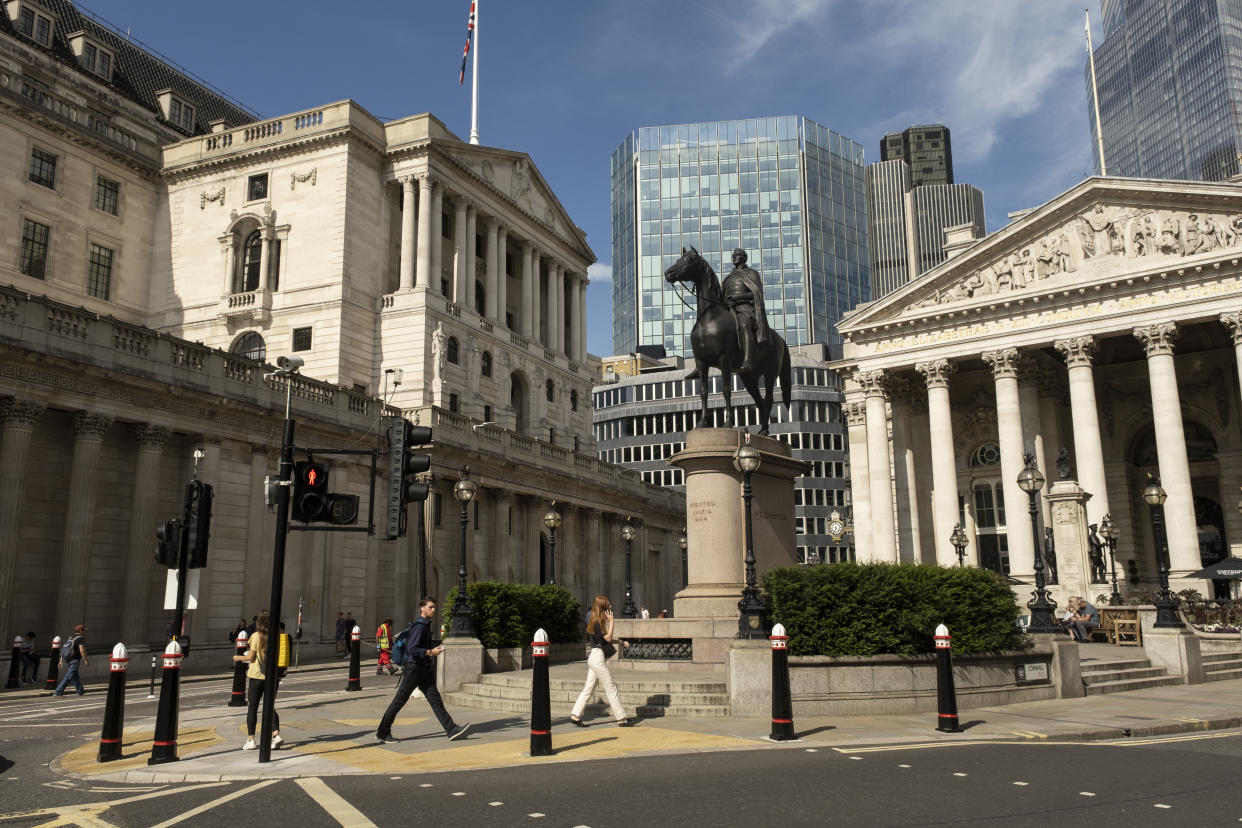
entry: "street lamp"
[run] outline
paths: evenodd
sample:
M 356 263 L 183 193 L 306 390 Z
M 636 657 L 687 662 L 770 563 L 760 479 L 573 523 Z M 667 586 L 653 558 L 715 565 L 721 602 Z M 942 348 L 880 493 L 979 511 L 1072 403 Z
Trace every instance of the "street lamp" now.
M 743 489 L 745 532 L 745 577 L 746 581 L 739 604 L 740 615 L 738 639 L 767 638 L 762 628 L 762 616 L 763 608 L 756 583 L 756 579 L 751 508 L 752 495 L 751 474 L 758 469 L 761 463 L 761 456 L 757 450 L 747 442 L 737 448 L 733 460 L 733 466 L 743 474 Z
M 1164 532 L 1163 507 L 1168 495 L 1161 485 L 1159 476 L 1148 473 L 1148 484 L 1142 494 L 1143 498 L 1150 507 L 1159 569 L 1161 588 L 1160 594 L 1155 603 L 1157 610 L 1156 620 L 1153 626 L 1157 628 L 1184 628 L 1183 623 L 1176 616 L 1176 602 L 1169 588 L 1168 575 L 1169 571 L 1166 540 Z
M 1026 604 L 1031 611 L 1030 622 L 1027 629 L 1029 633 L 1055 633 L 1060 631 L 1060 627 L 1055 623 L 1053 614 L 1057 603 L 1049 598 L 1046 588 L 1041 557 L 1039 553 L 1040 543 L 1039 536 L 1037 495 L 1044 485 L 1045 479 L 1037 467 L 1034 455 L 1028 453 L 1024 455 L 1025 466 L 1018 476 L 1017 483 L 1022 490 L 1027 493 L 1029 500 L 1029 511 L 1033 540 L 1035 587 L 1034 598 Z
M 949 539 L 950 543 L 955 549 L 960 567 L 964 567 L 964 561 L 965 551 L 968 541 L 966 534 L 962 529 L 960 523 L 955 523 Z
M 550 558 L 549 562 L 550 574 L 548 584 L 556 585 L 556 539 L 557 531 L 562 524 L 562 516 L 556 508 L 556 503 L 554 500 L 543 518 L 544 525 L 550 530 Z
M 630 517 L 628 515 L 619 533 L 625 541 L 625 603 L 622 610 L 622 617 L 633 618 L 637 617 L 637 609 L 632 601 L 631 586 L 631 561 L 632 541 L 636 533 Z
M 469 478 L 469 466 L 463 466 L 452 491 L 461 504 L 460 520 L 459 563 L 458 595 L 454 605 L 448 637 L 475 637 L 472 609 L 467 591 L 466 578 L 466 543 L 468 524 L 468 506 L 477 493 L 477 484 Z
M 688 544 L 687 529 L 683 527 L 677 542 L 681 555 L 681 562 L 683 577 L 683 587 L 688 587 L 688 561 L 687 552 Z
M 1112 594 L 1109 602 L 1110 606 L 1118 606 L 1122 604 L 1122 598 L 1119 592 L 1118 587 L 1115 563 L 1115 553 L 1116 543 L 1119 533 L 1115 525 L 1111 520 L 1110 514 L 1106 513 L 1099 528 L 1099 534 L 1104 540 L 1109 550 L 1112 586 Z

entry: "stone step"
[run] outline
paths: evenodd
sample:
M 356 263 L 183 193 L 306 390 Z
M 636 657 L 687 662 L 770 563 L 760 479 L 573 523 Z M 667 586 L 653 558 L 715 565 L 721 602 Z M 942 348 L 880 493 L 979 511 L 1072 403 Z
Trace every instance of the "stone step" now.
M 1210 682 L 1214 681 L 1242 679 L 1242 662 L 1240 662 L 1237 668 L 1205 670 L 1205 680 Z
M 683 705 L 714 705 L 728 703 L 728 693 L 679 693 L 639 692 L 625 686 L 619 686 L 618 691 L 623 703 L 667 706 L 672 704 Z M 461 691 L 483 698 L 496 699 L 529 700 L 531 695 L 531 687 L 475 683 L 463 684 Z M 579 685 L 573 689 L 550 689 L 549 697 L 553 704 L 560 703 L 573 704 L 583 688 Z
M 1096 672 L 1146 668 L 1151 666 L 1149 659 L 1143 658 L 1129 658 L 1131 659 L 1088 660 L 1080 662 L 1082 672 Z
M 1166 676 L 1168 672 L 1163 668 L 1158 668 L 1150 667 L 1118 670 L 1094 671 L 1083 671 L 1081 675 L 1083 680 L 1088 684 L 1099 684 L 1108 682 L 1150 678 Z
M 1204 664 L 1224 662 L 1232 662 L 1236 661 L 1242 663 L 1242 651 L 1236 652 L 1211 652 L 1202 654 L 1202 661 Z
M 1175 686 L 1183 684 L 1181 677 L 1159 676 L 1148 678 L 1105 682 L 1097 684 L 1088 684 L 1086 688 L 1087 695 L 1097 695 L 1168 686 Z
M 727 693 L 727 685 L 725 681 L 702 680 L 687 680 L 635 679 L 628 676 L 620 677 L 614 674 L 613 678 L 619 689 L 637 692 L 706 693 Z M 480 677 L 478 683 L 490 686 L 519 687 L 524 688 L 529 692 L 532 681 L 531 673 L 505 673 L 487 674 Z M 581 679 L 550 679 L 549 686 L 551 690 L 571 690 L 576 693 L 581 691 L 585 677 L 585 669 Z
M 674 705 L 664 706 L 626 703 L 623 698 L 623 706 L 635 715 L 645 718 L 657 718 L 667 716 L 692 717 L 729 716 L 728 704 Z M 487 698 L 464 692 L 441 693 L 447 706 L 524 714 L 530 716 L 530 697 L 524 699 L 500 698 Z M 583 716 L 588 722 L 611 717 L 607 703 L 594 702 L 586 706 Z M 551 709 L 553 717 L 569 717 L 573 704 L 552 702 Z

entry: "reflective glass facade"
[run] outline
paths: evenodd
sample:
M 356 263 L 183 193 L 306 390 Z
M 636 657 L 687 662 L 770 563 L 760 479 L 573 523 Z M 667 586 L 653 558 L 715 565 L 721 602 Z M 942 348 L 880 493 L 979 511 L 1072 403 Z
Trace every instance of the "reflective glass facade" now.
M 1239 171 L 1237 153 L 1242 141 L 1242 0 L 1105 0 L 1102 4 L 1105 37 L 1094 51 L 1107 172 L 1111 175 L 1196 180 L 1225 180 Z M 1085 76 L 1096 172 L 1100 169 L 1088 66 Z
M 769 324 L 792 346 L 817 342 L 839 344 L 835 323 L 858 303 L 870 298 L 863 153 L 862 146 L 806 118 L 780 117 L 642 128 L 627 136 L 611 156 L 613 299 L 613 349 L 616 354 L 632 353 L 639 345 L 662 345 L 668 354 L 690 356 L 689 334 L 696 314 L 663 279 L 663 271 L 677 260 L 683 246 L 697 247 L 723 280 L 731 269 L 730 252 L 739 245 L 747 250 L 750 264 L 763 275 Z

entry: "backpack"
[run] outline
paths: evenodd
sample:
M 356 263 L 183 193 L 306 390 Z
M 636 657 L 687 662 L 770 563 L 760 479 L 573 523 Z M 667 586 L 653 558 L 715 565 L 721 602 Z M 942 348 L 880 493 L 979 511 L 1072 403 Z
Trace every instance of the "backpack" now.
M 397 634 L 392 643 L 391 659 L 391 663 L 396 666 L 403 666 L 407 660 L 407 644 L 414 625 L 412 621 L 407 627 Z
M 75 655 L 77 642 L 77 637 L 75 636 L 68 639 L 62 646 L 60 652 L 60 658 L 63 660 L 68 661 L 73 659 Z

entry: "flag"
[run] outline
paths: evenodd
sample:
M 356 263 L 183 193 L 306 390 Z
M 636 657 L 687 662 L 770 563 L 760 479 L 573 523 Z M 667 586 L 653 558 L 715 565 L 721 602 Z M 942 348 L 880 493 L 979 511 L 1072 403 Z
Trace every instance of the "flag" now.
M 475 28 L 476 14 L 476 9 L 474 0 L 471 1 L 467 27 L 467 39 L 464 47 L 461 68 L 459 75 L 459 85 L 464 84 L 464 75 L 470 50 Z

